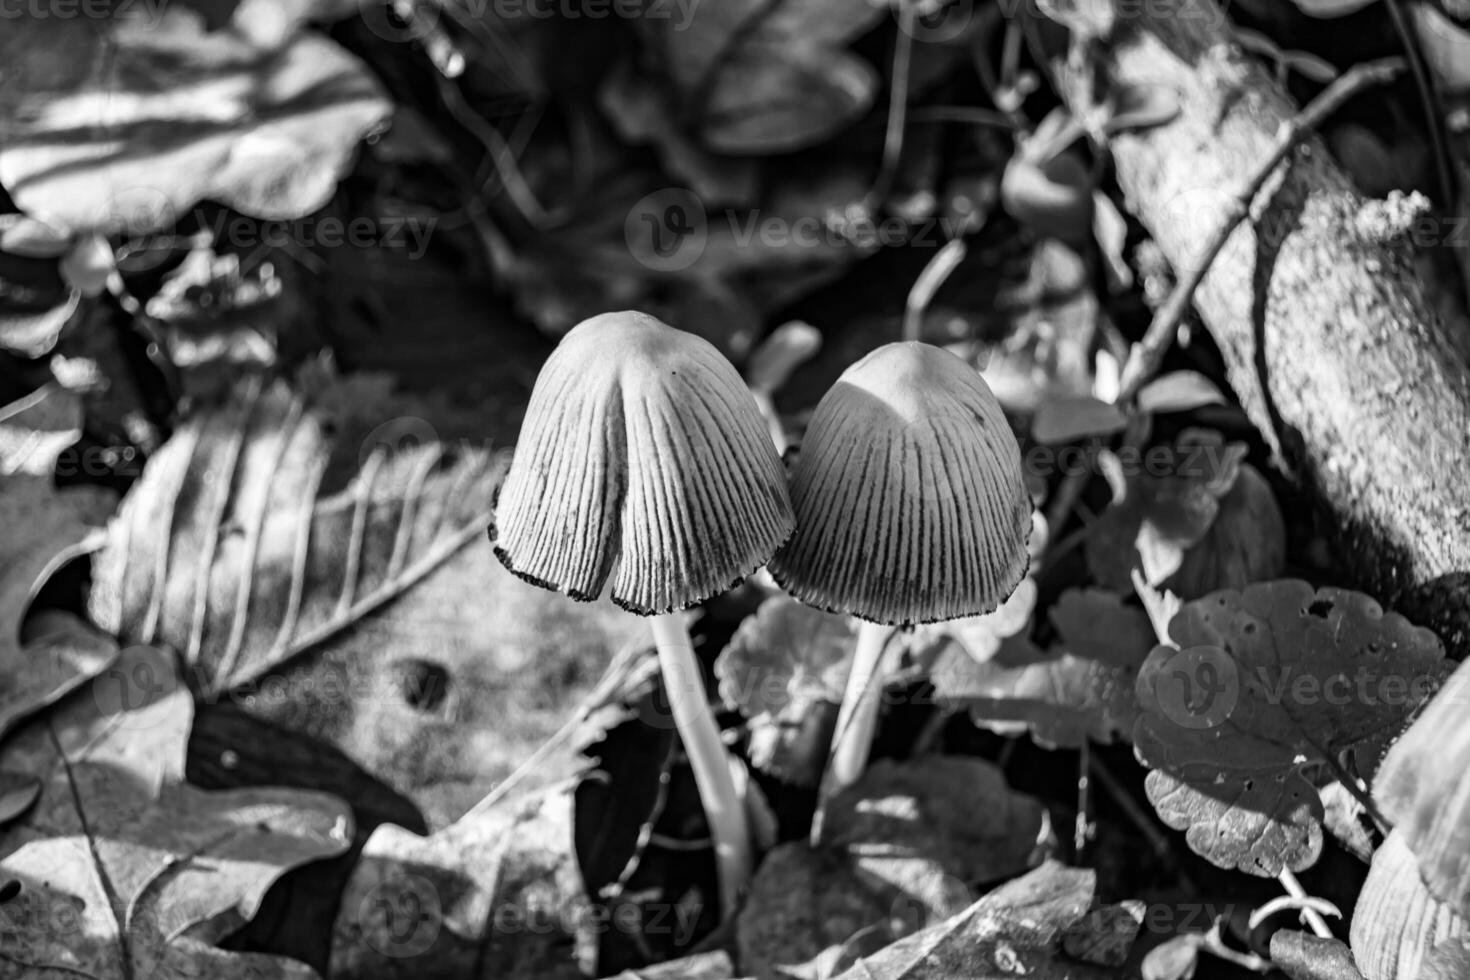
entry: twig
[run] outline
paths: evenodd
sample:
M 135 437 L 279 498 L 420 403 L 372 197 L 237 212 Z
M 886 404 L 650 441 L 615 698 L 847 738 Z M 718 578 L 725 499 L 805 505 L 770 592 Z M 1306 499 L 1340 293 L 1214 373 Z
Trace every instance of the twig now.
M 1167 858 L 1172 852 L 1169 839 L 1127 791 L 1099 757 L 1094 752 L 1089 759 L 1090 773 L 1133 825 L 1145 836 L 1156 855 L 1162 859 Z
M 1452 212 L 1456 205 L 1455 183 L 1451 175 L 1453 165 L 1448 148 L 1442 104 L 1434 81 L 1425 62 L 1418 35 L 1405 14 L 1401 0 L 1386 0 L 1386 5 L 1403 45 L 1407 61 L 1412 73 L 1423 107 L 1435 162 L 1436 175 L 1442 199 L 1440 208 L 1445 212 Z
M 916 14 L 912 0 L 900 0 L 898 7 L 899 27 L 895 42 L 886 132 L 880 169 L 868 194 L 868 210 L 875 213 L 883 206 L 890 194 L 897 174 L 902 152 L 912 60 L 913 34 L 916 27 Z
M 935 254 L 917 278 L 906 299 L 903 327 L 903 338 L 907 341 L 921 340 L 923 315 L 931 303 L 936 292 L 965 258 L 967 253 L 967 247 L 962 239 L 956 238 L 947 242 Z
M 1158 370 L 1192 301 L 1193 295 L 1236 227 L 1249 215 L 1252 203 L 1276 169 L 1304 139 L 1353 96 L 1368 87 L 1385 83 L 1403 71 L 1406 66 L 1404 58 L 1395 57 L 1357 64 L 1325 89 L 1304 109 L 1282 125 L 1271 153 L 1231 202 L 1220 226 L 1206 245 L 1199 260 L 1188 270 L 1156 313 L 1143 338 L 1133 349 L 1124 368 L 1118 403 L 1129 403 Z

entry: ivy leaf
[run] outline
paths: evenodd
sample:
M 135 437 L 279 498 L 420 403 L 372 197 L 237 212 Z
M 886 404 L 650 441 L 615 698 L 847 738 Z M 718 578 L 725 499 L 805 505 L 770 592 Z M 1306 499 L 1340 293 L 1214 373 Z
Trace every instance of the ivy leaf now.
M 391 108 L 380 86 L 354 57 L 324 37 L 302 31 L 280 48 L 259 48 L 237 30 L 206 31 L 201 14 L 180 5 L 120 12 L 106 19 L 45 17 L 14 19 L 0 38 L 0 179 L 23 211 L 66 232 L 142 235 L 167 227 L 188 208 L 207 198 L 260 218 L 296 218 L 323 207 L 347 169 L 360 139 L 387 119 Z
M 76 697 L 15 735 L 0 755 L 0 769 L 34 773 L 41 783 L 40 797 L 27 816 L 0 834 L 0 883 L 15 895 L 7 904 L 7 944 L 0 961 L 0 978 L 149 976 L 161 980 L 207 975 L 225 978 L 313 977 L 310 967 L 268 956 L 225 952 L 214 946 L 236 921 L 253 917 L 271 884 L 295 866 L 343 853 L 351 843 L 351 810 L 327 793 L 253 788 L 208 793 L 181 782 L 193 706 L 168 653 L 151 647 L 132 647 L 109 674 L 95 681 L 90 697 Z M 64 925 L 54 917 L 64 908 L 68 917 Z
M 716 5 L 701 5 L 685 18 L 643 16 L 638 23 L 660 40 L 669 80 L 678 91 L 705 146 L 719 153 L 761 155 L 793 151 L 823 141 L 856 120 L 871 107 L 880 83 L 876 72 L 864 61 L 846 52 L 844 45 L 877 23 L 885 13 L 881 4 L 856 4 L 838 0 L 732 0 Z
M 1371 776 L 1388 744 L 1449 671 L 1439 639 L 1360 593 L 1285 580 L 1253 584 L 1242 591 L 1221 591 L 1185 604 L 1169 628 L 1176 646 L 1157 646 L 1138 675 L 1138 697 L 1142 712 L 1134 731 L 1135 752 L 1151 770 L 1145 789 L 1165 824 L 1186 831 L 1191 848 L 1217 865 L 1267 876 L 1310 866 L 1320 853 L 1324 812 L 1318 788 L 1342 776 L 1348 756 L 1364 776 Z
M 1049 653 L 1009 641 L 995 660 L 984 664 L 950 654 L 942 657 L 931 674 L 940 704 L 968 707 L 975 723 L 1005 735 L 1029 729 L 1035 742 L 1045 747 L 1080 747 L 1086 739 L 1106 745 L 1130 737 L 1137 717 L 1135 686 L 1139 666 L 1153 646 L 1153 634 L 1146 616 L 1138 609 L 1124 605 L 1116 594 L 1103 590 L 1068 590 L 1056 602 L 1049 616 L 1061 639 Z
M 820 780 L 851 663 L 857 633 L 848 618 L 812 608 L 782 594 L 766 600 L 738 629 L 714 665 L 721 695 L 727 705 L 743 713 L 751 727 L 749 752 L 752 764 L 776 777 L 800 786 L 814 786 Z

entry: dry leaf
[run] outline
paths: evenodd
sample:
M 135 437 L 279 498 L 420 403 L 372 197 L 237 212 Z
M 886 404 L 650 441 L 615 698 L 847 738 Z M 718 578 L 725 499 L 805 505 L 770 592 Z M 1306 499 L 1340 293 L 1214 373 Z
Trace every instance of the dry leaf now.
M 516 804 L 471 815 L 429 837 L 420 837 L 391 824 L 381 825 L 370 838 L 344 891 L 334 934 L 330 974 L 338 980 L 439 980 L 575 980 L 594 971 L 598 929 L 617 925 L 597 920 L 585 892 L 572 843 L 572 794 L 564 786 Z
M 0 179 L 23 211 L 73 235 L 90 231 L 141 235 L 162 229 L 203 198 L 215 200 L 258 218 L 296 218 L 321 208 L 330 197 L 364 135 L 385 121 L 391 109 L 380 87 L 355 58 L 326 38 L 303 31 L 278 50 L 257 47 L 235 30 L 206 31 L 201 14 L 182 6 L 139 4 L 106 19 L 50 17 L 11 19 L 0 42 Z
M 969 980 L 1009 980 L 1020 975 L 1035 980 L 1100 980 L 1116 976 L 1115 972 L 1065 959 L 1058 949 L 1064 932 L 1083 917 L 1093 900 L 1095 872 L 1068 868 L 1052 861 L 986 895 L 964 911 L 889 946 L 841 974 L 840 980 L 948 980 L 959 976 Z
M 332 796 L 299 790 L 246 789 L 207 793 L 181 782 L 193 701 L 179 683 L 171 655 L 152 647 L 134 647 L 83 696 L 79 695 L 12 737 L 0 755 L 0 768 L 36 774 L 42 783 L 41 796 L 26 818 L 0 834 L 0 882 L 7 893 L 7 945 L 0 959 L 0 978 L 142 977 L 309 978 L 316 974 L 304 965 L 257 954 L 229 953 L 215 947 L 230 923 L 253 917 L 270 885 L 293 867 L 344 852 L 352 841 L 350 808 Z
M 845 851 L 856 875 L 875 895 L 906 907 L 909 928 L 922 927 L 963 910 L 974 899 L 969 886 L 1005 879 L 1035 866 L 1051 838 L 1049 815 L 1038 799 L 1010 789 L 1000 768 L 985 760 L 961 757 L 931 756 L 902 763 L 882 759 L 869 767 L 860 780 L 834 797 L 828 804 L 824 841 Z
M 420 404 L 395 397 L 374 377 L 313 381 L 306 397 L 278 384 L 258 389 L 248 382 L 228 404 L 190 419 L 158 454 L 128 496 L 94 567 L 93 617 L 132 643 L 154 636 L 185 653 L 191 685 L 205 699 L 228 697 L 259 717 L 329 740 L 417 804 L 435 829 L 453 821 L 544 743 L 595 685 L 614 649 L 648 634 L 646 624 L 605 604 L 579 604 L 519 581 L 494 559 L 485 531 L 500 468 L 487 452 L 474 446 L 442 444 Z M 539 768 L 530 786 L 572 773 L 571 751 Z M 318 493 L 318 487 L 347 483 L 340 493 Z
M 118 653 L 116 644 L 75 620 L 53 622 L 23 648 L 20 633 L 30 602 L 51 574 L 70 557 L 80 552 L 95 528 L 89 522 L 102 519 L 111 508 L 112 495 L 97 490 L 54 490 L 50 477 L 58 454 L 77 440 L 81 431 L 81 407 L 69 393 L 51 386 L 0 410 L 0 526 L 6 530 L 0 545 L 0 737 L 28 714 L 52 703 L 108 666 Z

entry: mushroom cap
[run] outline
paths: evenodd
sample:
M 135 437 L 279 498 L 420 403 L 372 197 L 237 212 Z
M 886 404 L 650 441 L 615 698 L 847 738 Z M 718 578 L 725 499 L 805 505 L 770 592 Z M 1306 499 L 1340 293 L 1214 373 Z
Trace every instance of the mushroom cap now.
M 791 486 L 798 530 L 770 562 L 771 574 L 792 596 L 811 605 L 885 624 L 936 622 L 993 611 L 1018 586 L 1028 566 L 1027 540 L 1031 527 L 1031 503 L 1023 482 L 1019 447 L 996 398 L 976 371 L 955 355 L 931 345 L 911 342 L 885 345 L 850 367 L 817 405 L 798 456 Z
M 1374 779 L 1374 796 L 1416 857 L 1426 884 L 1437 897 L 1458 907 L 1462 914 L 1470 915 L 1470 726 L 1467 722 L 1467 710 L 1470 706 L 1470 661 L 1459 666 L 1411 726 L 1390 748 Z
M 1373 855 L 1371 868 L 1361 890 L 1351 919 L 1350 940 L 1355 962 L 1367 980 L 1415 980 L 1423 975 L 1423 968 L 1438 946 L 1463 943 L 1467 937 L 1466 921 L 1453 904 L 1437 899 L 1424 884 L 1419 866 L 1401 830 L 1392 831 Z
M 726 589 L 765 563 L 792 531 L 793 521 L 784 472 L 756 403 L 733 366 L 709 342 L 631 310 L 591 317 L 568 332 L 545 364 L 535 384 L 514 456 L 498 497 L 492 534 L 496 555 L 509 570 L 528 581 L 584 601 L 598 598 L 612 577 L 612 600 L 629 611 L 649 616 L 686 608 Z

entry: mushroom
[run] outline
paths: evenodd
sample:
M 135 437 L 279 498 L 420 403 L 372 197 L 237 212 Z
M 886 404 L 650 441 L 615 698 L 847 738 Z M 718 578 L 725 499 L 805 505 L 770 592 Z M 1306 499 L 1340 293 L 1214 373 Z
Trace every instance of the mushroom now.
M 849 368 L 820 401 L 813 414 L 791 478 L 797 531 L 770 562 L 770 571 L 781 586 L 804 603 L 863 619 L 834 738 L 832 757 L 820 799 L 857 780 L 866 762 L 879 705 L 878 693 L 867 691 L 878 672 L 891 627 L 977 616 L 995 610 L 1021 582 L 1029 562 L 1026 544 L 1031 525 L 1031 502 L 1023 484 L 1020 450 L 998 402 L 980 375 L 954 354 L 925 343 L 886 344 Z M 820 834 L 821 801 L 812 839 Z
M 492 532 L 497 557 L 510 571 L 533 583 L 587 602 L 601 596 L 610 583 L 612 602 L 650 621 L 674 719 L 688 755 L 714 839 L 724 913 L 731 913 L 752 864 L 745 815 L 730 769 L 730 761 L 708 705 L 700 670 L 681 611 L 725 590 L 765 563 L 794 528 L 784 473 L 759 410 L 735 369 L 710 343 L 637 311 L 594 316 L 567 332 L 536 380 L 514 458 L 500 491 Z
M 1416 858 L 1426 884 L 1436 897 L 1455 906 L 1462 915 L 1470 915 L 1470 760 L 1470 726 L 1466 725 L 1465 710 L 1470 698 L 1470 662 L 1461 664 L 1406 732 L 1392 745 L 1374 779 L 1373 794 L 1384 815 L 1393 823 Z
M 1391 832 L 1373 855 L 1371 868 L 1358 898 L 1350 928 L 1350 942 L 1356 963 L 1366 980 L 1414 980 L 1427 974 L 1426 965 L 1436 955 L 1450 955 L 1455 947 L 1463 947 L 1470 938 L 1464 918 L 1452 903 L 1445 902 L 1433 895 L 1421 875 L 1421 869 L 1401 829 Z

